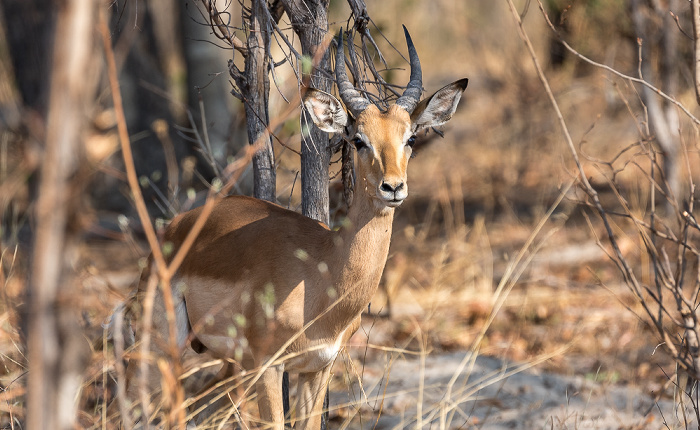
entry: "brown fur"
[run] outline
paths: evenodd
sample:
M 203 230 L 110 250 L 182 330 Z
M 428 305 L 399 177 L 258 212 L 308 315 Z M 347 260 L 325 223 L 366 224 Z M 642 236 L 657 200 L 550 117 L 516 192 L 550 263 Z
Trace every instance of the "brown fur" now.
M 271 358 L 287 358 L 270 365 L 261 375 L 256 385 L 261 418 L 276 429 L 283 429 L 281 378 L 284 370 L 299 373 L 299 406 L 296 429 L 319 429 L 324 389 L 328 381 L 330 369 L 339 349 L 358 328 L 361 314 L 376 292 L 388 255 L 394 210 L 407 195 L 406 171 L 411 152 L 406 140 L 417 131 L 416 123 L 423 111 L 433 109 L 429 103 L 423 105 L 413 121 L 410 114 L 399 106 L 393 106 L 385 113 L 372 104 L 357 116 L 354 136 L 361 139 L 368 146 L 358 151 L 356 193 L 346 221 L 338 231 L 332 231 L 322 224 L 271 203 L 241 196 L 227 197 L 217 204 L 172 282 L 176 303 L 185 303 L 188 321 L 200 343 L 216 356 L 227 358 L 250 355 L 256 368 L 268 365 Z M 317 109 L 316 122 L 334 130 L 341 130 L 347 117 L 337 114 L 340 104 L 333 96 L 315 91 L 309 93 L 314 102 L 306 105 Z M 178 249 L 201 213 L 199 208 L 176 217 L 166 231 L 165 240 Z M 167 338 L 168 329 L 161 297 L 156 303 L 153 325 L 163 340 Z M 127 373 L 129 380 L 137 374 L 138 361 L 134 360 Z M 454 91 L 453 111 L 466 84 Z M 154 368 L 150 382 L 152 389 L 157 387 L 158 379 Z M 136 389 L 130 386 L 129 397 L 136 398 Z M 138 287 L 142 295 L 146 287 L 145 281 Z

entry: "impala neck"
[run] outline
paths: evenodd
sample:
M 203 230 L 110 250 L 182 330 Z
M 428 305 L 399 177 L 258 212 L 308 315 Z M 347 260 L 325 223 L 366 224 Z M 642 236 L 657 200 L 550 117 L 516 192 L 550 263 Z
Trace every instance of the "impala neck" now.
M 340 254 L 336 260 L 343 266 L 336 272 L 335 287 L 339 298 L 347 293 L 343 300 L 338 304 L 339 315 L 348 318 L 353 319 L 366 308 L 376 291 L 387 259 L 392 229 L 394 209 L 386 207 L 378 208 L 373 198 L 367 194 L 365 184 L 358 181 L 356 192 L 345 223 L 337 233 L 336 249 Z

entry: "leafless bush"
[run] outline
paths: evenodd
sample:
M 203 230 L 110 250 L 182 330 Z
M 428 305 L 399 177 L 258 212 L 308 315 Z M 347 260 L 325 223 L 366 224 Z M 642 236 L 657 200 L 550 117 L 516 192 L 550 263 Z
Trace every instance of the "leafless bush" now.
M 579 196 L 585 208 L 584 214 L 597 241 L 618 269 L 625 284 L 633 294 L 643 311 L 640 317 L 659 338 L 659 347 L 670 355 L 677 363 L 677 373 L 669 376 L 679 392 L 678 400 L 694 411 L 696 423 L 700 418 L 697 383 L 700 379 L 699 317 L 700 293 L 700 254 L 697 247 L 700 231 L 695 215 L 697 196 L 694 180 L 697 176 L 697 143 L 682 139 L 682 124 L 690 124 L 697 134 L 698 119 L 671 94 L 666 94 L 647 80 L 641 71 L 650 69 L 640 54 L 639 77 L 629 76 L 582 55 L 562 39 L 561 43 L 568 51 L 581 60 L 607 71 L 625 87 L 642 87 L 638 105 L 623 100 L 631 113 L 639 114 L 638 141 L 623 148 L 608 161 L 581 155 L 582 151 L 573 142 L 566 123 L 513 3 L 509 1 L 511 11 L 556 113 L 576 169 Z M 678 124 L 672 133 L 679 136 L 677 151 L 683 161 L 681 171 L 669 172 L 667 141 L 660 141 L 659 135 L 652 132 L 656 110 L 648 108 L 649 99 L 657 106 L 660 101 L 671 107 L 673 115 L 683 114 L 687 121 Z M 593 168 L 602 181 L 593 185 L 584 164 Z M 539 8 L 553 31 L 557 31 L 540 1 Z M 686 427 L 694 420 L 685 415 L 686 408 L 682 408 Z M 686 177 L 684 186 L 674 184 L 678 177 Z M 700 19 L 697 9 L 692 9 L 694 20 Z M 641 7 L 637 2 L 632 2 L 632 8 Z M 639 244 L 636 252 L 631 244 Z M 633 112 L 639 105 L 641 112 Z

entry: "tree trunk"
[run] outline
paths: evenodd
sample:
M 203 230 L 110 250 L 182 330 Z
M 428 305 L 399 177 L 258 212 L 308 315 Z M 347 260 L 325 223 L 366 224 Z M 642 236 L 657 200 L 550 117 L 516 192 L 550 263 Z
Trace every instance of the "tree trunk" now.
M 268 128 L 269 122 L 269 113 L 268 109 L 270 82 L 269 77 L 269 58 L 270 26 L 266 10 L 267 6 L 265 0 L 253 0 L 251 8 L 249 23 L 249 36 L 247 40 L 248 54 L 245 61 L 245 67 L 246 89 L 244 94 L 247 98 L 244 102 L 245 106 L 249 143 L 255 145 L 262 139 L 263 147 L 253 156 L 254 184 L 254 197 L 261 199 L 276 202 L 276 176 L 273 147 Z
M 79 230 L 81 178 L 79 172 L 82 150 L 82 137 L 87 121 L 87 105 L 94 93 L 94 88 L 85 84 L 85 77 L 95 72 L 95 38 L 94 29 L 99 3 L 92 0 L 67 0 L 58 6 L 50 84 L 50 92 L 45 145 L 41 169 L 40 190 L 36 206 L 36 222 L 30 278 L 28 285 L 29 312 L 28 347 L 29 375 L 28 380 L 27 429 L 71 429 L 75 427 L 77 393 L 81 384 L 81 375 L 87 362 L 89 350 L 79 329 L 72 302 L 78 295 L 71 278 L 70 260 L 77 251 L 75 245 Z
M 302 196 L 302 213 L 311 218 L 329 224 L 329 200 L 328 191 L 329 181 L 328 168 L 331 156 L 329 144 L 328 134 L 319 130 L 304 111 L 302 116 L 301 176 Z M 302 55 L 312 59 L 316 57 L 317 52 L 328 32 L 328 0 L 296 0 L 298 1 L 283 1 L 286 12 L 290 19 L 295 32 L 299 35 L 302 49 Z M 326 92 L 331 92 L 333 81 L 317 71 L 322 70 L 330 74 L 330 54 L 326 51 L 322 55 L 316 69 L 311 71 L 310 86 Z
M 21 78 L 16 81 L 23 103 L 27 107 L 35 110 L 43 115 L 46 109 L 48 94 L 48 80 L 46 74 L 51 56 L 50 50 L 55 20 L 55 11 L 54 2 L 47 0 L 3 0 L 0 4 L 4 14 L 6 35 L 15 76 Z
M 149 13 L 152 21 L 153 37 L 156 46 L 156 50 L 166 82 L 167 92 L 172 101 L 170 108 L 172 117 L 179 123 L 186 123 L 186 112 L 182 107 L 187 105 L 187 65 L 185 61 L 182 30 L 180 0 L 152 0 L 147 3 L 149 9 Z
M 693 42 L 694 64 L 693 68 L 694 74 L 694 85 L 696 96 L 696 101 L 700 106 L 700 0 L 691 0 L 691 19 L 693 26 Z
M 675 23 L 669 13 L 667 9 L 675 10 L 676 1 L 669 0 L 668 7 L 658 11 L 662 24 L 660 28 L 656 28 L 648 15 L 658 13 L 652 7 L 644 4 L 643 0 L 631 0 L 630 5 L 636 37 L 641 43 L 641 63 L 640 68 L 643 79 L 654 84 L 651 49 L 654 48 L 653 40 L 660 40 L 658 48 L 660 59 L 658 86 L 666 93 L 672 96 L 677 92 L 677 30 Z M 646 105 L 651 131 L 663 155 L 663 175 L 665 179 L 665 187 L 670 196 L 667 202 L 667 209 L 672 209 L 672 200 L 680 198 L 682 192 L 678 164 L 679 134 L 679 120 L 676 107 L 661 100 L 653 90 L 645 86 L 641 90 L 642 101 Z
M 668 0 L 667 8 L 658 12 L 662 17 L 662 35 L 660 51 L 661 57 L 660 77 L 665 92 L 673 96 L 678 95 L 678 79 L 679 49 L 678 38 L 679 32 L 670 11 L 678 12 L 678 0 Z M 683 190 L 681 181 L 679 160 L 680 144 L 680 121 L 677 107 L 665 100 L 663 116 L 667 124 L 670 138 L 659 142 L 664 154 L 664 172 L 669 192 L 672 194 L 672 198 L 681 199 Z

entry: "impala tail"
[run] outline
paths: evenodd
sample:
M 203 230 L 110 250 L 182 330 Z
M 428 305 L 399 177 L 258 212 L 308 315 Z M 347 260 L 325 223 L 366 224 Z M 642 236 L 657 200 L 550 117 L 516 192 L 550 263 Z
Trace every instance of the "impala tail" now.
M 141 314 L 143 301 L 139 294 L 145 294 L 146 287 L 151 277 L 156 277 L 155 264 L 150 260 L 148 265 L 142 272 L 139 280 L 139 284 L 126 299 L 116 305 L 107 322 L 102 325 L 106 332 L 105 341 L 113 344 L 119 335 L 122 339 L 124 351 L 133 346 L 136 338 L 137 322 L 137 315 Z M 178 346 L 182 347 L 186 342 L 191 331 L 191 327 L 189 323 L 185 301 L 182 293 L 178 288 L 172 287 L 172 294 L 175 313 L 176 337 Z M 193 342 L 193 348 L 198 352 L 198 343 L 195 338 Z M 156 286 L 159 295 L 161 289 Z
M 123 340 L 124 349 L 130 348 L 135 342 L 135 334 L 131 322 L 132 316 L 131 303 L 134 299 L 130 297 L 124 301 L 120 302 L 113 310 L 107 322 L 102 324 L 102 325 L 106 332 L 105 341 L 109 343 L 114 343 L 117 333 Z

